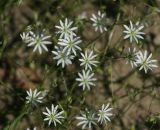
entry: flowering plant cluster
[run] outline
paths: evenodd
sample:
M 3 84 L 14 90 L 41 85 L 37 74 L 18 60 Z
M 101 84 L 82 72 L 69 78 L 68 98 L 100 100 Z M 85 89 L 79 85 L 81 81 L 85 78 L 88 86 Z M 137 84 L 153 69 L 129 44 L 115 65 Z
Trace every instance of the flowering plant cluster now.
M 152 24 L 147 21 L 148 15 L 144 18 L 140 16 L 135 17 L 134 13 L 130 16 L 126 14 L 131 11 L 125 11 L 126 7 L 121 5 L 134 4 L 123 0 L 100 1 L 96 0 L 87 1 L 88 7 L 88 9 L 90 4 L 96 6 L 92 11 L 83 11 L 80 13 L 76 10 L 72 9 L 84 4 L 86 1 L 80 0 L 71 3 L 72 0 L 64 1 L 46 1 L 49 11 L 52 5 L 56 5 L 54 9 L 55 14 L 52 18 L 52 11 L 45 13 L 44 18 L 34 12 L 34 20 L 25 25 L 23 29 L 18 32 L 18 36 L 13 39 L 13 41 L 18 41 L 22 47 L 21 51 L 17 51 L 15 56 L 11 56 L 12 58 L 19 57 L 20 61 L 16 60 L 12 67 L 17 67 L 16 70 L 8 68 L 11 74 L 16 73 L 9 77 L 16 89 L 14 97 L 17 101 L 13 109 L 17 109 L 17 113 L 13 116 L 4 117 L 16 119 L 8 122 L 5 130 L 12 129 L 39 130 L 72 130 L 76 129 L 95 130 L 110 130 L 112 129 L 119 130 L 119 128 L 136 130 L 141 129 L 147 130 L 147 123 L 153 121 L 156 129 L 159 118 L 151 118 L 150 114 L 157 115 L 151 110 L 154 109 L 157 113 L 159 107 L 151 108 L 153 102 L 159 101 L 159 81 L 158 58 L 155 51 L 156 50 L 151 44 L 153 39 L 148 32 Z M 19 127 L 19 122 L 27 122 L 29 123 L 23 128 Z M 2 66 L 6 67 L 11 62 L 8 60 Z M 2 46 L 2 54 L 4 53 L 7 46 Z M 142 126 L 135 125 L 137 122 L 142 124 L 142 120 L 145 120 Z M 141 116 L 143 109 L 145 109 L 145 116 Z M 145 6 L 149 7 L 148 2 L 144 2 Z M 44 23 L 48 21 L 52 21 L 49 25 Z M 136 113 L 130 115 L 131 109 Z M 5 56 L 0 54 L 0 57 L 8 59 Z M 19 103 L 23 103 L 23 107 L 19 107 Z M 3 76 L 0 67 L 0 77 Z M 18 0 L 20 5 L 24 2 Z M 66 13 L 70 12 L 71 15 L 73 10 L 73 16 Z M 47 9 L 42 8 L 42 12 Z M 18 87 L 23 87 L 22 91 Z M 143 104 L 138 103 L 142 100 Z M 155 45 L 158 49 L 159 45 Z M 16 92 L 20 90 L 20 94 Z M 112 6 L 117 8 L 112 9 Z M 147 13 L 153 10 L 152 8 Z M 137 107 L 142 108 L 137 110 Z M 9 76 L 8 72 L 6 75 Z M 24 93 L 22 92 L 25 88 Z M 1 122 L 0 127 L 1 130 Z
M 141 70 L 144 69 L 144 70 L 146 74 L 148 70 L 152 70 L 152 68 L 154 68 L 159 67 L 156 64 L 157 60 L 153 60 L 151 59 L 152 55 L 152 54 L 151 52 L 148 57 L 148 53 L 146 49 L 144 52 L 144 55 L 142 51 L 138 51 L 137 53 L 135 47 L 132 51 L 129 47 L 128 57 L 127 55 L 128 62 L 130 62 L 132 67 L 134 66 L 138 66 L 140 71 Z M 126 33 L 125 37 L 124 35 L 124 39 L 125 39 L 129 38 L 131 43 L 134 41 L 136 41 L 137 44 L 140 41 L 137 39 L 144 39 L 142 35 L 146 34 L 142 32 L 140 32 L 144 27 L 143 25 L 139 25 L 139 22 L 137 22 L 134 26 L 131 20 L 130 22 L 130 27 L 126 25 L 124 25 L 124 27 L 126 30 L 122 32 Z
M 73 21 L 71 21 L 66 17 L 64 21 L 60 20 L 58 25 L 55 26 L 57 30 L 55 34 L 59 37 L 57 44 L 52 52 L 54 56 L 53 59 L 57 61 L 57 66 L 61 65 L 62 69 L 63 68 L 68 65 L 72 64 L 79 52 L 80 54 L 80 66 L 83 66 L 82 71 L 78 73 L 78 78 L 75 79 L 79 84 L 78 86 L 82 87 L 82 91 L 90 90 L 92 86 L 96 86 L 95 83 L 97 80 L 94 75 L 94 68 L 100 62 L 96 60 L 98 54 L 94 54 L 94 50 L 84 50 L 80 47 L 83 42 L 79 36 L 77 36 L 76 32 L 78 29 L 78 27 L 73 27 Z M 109 108 L 109 104 L 106 106 L 103 104 L 97 115 L 93 112 L 86 110 L 86 112 L 81 112 L 81 116 L 77 116 L 76 119 L 79 120 L 77 126 L 82 126 L 82 130 L 87 128 L 91 129 L 93 125 L 97 125 L 97 121 L 101 124 L 111 120 L 110 119 L 111 113 L 109 113 L 113 108 Z M 152 54 L 151 52 L 149 55 L 146 49 L 144 52 L 140 51 L 136 51 L 135 47 L 134 49 L 129 48 L 125 58 L 127 58 L 127 63 L 130 63 L 132 67 L 139 67 L 139 71 L 140 70 L 144 69 L 145 73 L 146 73 L 156 67 L 158 67 L 156 64 L 157 60 L 151 60 Z M 32 31 L 27 31 L 29 32 L 24 32 L 20 35 L 23 41 L 29 45 L 27 46 L 34 46 L 33 52 L 38 51 L 41 55 L 43 50 L 48 51 L 46 44 L 52 44 L 52 42 L 47 40 L 52 37 L 49 35 L 45 35 L 43 30 L 41 33 L 35 33 Z M 142 25 L 138 22 L 134 25 L 130 20 L 130 26 L 124 25 L 124 32 L 125 34 L 124 39 L 130 39 L 130 43 L 134 45 L 134 40 L 138 45 L 140 39 L 144 39 L 143 35 L 146 33 L 140 31 L 145 27 Z M 54 124 L 56 127 L 57 123 L 62 124 L 63 119 L 65 118 L 63 110 L 58 112 L 59 105 L 54 106 L 52 103 L 50 111 L 48 107 L 46 107 L 46 112 L 42 112 L 46 117 L 43 121 L 48 121 L 48 125 Z M 93 23 L 93 27 L 95 27 L 95 31 L 100 31 L 101 34 L 103 31 L 107 31 L 105 19 L 105 13 L 98 11 L 98 15 L 93 14 L 91 20 Z M 41 92 L 37 92 L 35 89 L 33 93 L 31 89 L 27 92 L 28 96 L 26 98 L 28 103 L 35 105 L 38 105 L 35 103 L 42 103 L 43 96 L 40 96 Z
M 85 51 L 81 53 L 82 49 L 79 44 L 82 44 L 82 40 L 77 36 L 76 32 L 78 28 L 76 27 L 72 27 L 73 23 L 73 21 L 71 21 L 67 18 L 65 18 L 64 22 L 61 20 L 59 21 L 60 25 L 56 25 L 55 28 L 57 29 L 56 33 L 58 37 L 59 36 L 57 45 L 55 45 L 55 50 L 51 52 L 55 55 L 54 56 L 53 59 L 57 61 L 57 66 L 61 65 L 63 69 L 66 65 L 72 64 L 74 59 L 77 55 L 77 53 L 80 53 L 81 57 L 79 60 L 80 62 L 80 66 L 82 66 L 83 67 L 82 72 L 78 72 L 78 78 L 76 78 L 76 80 L 79 84 L 78 86 L 82 87 L 82 90 L 90 90 L 91 86 L 95 86 L 95 81 L 97 80 L 94 76 L 93 67 L 96 67 L 99 62 L 99 61 L 96 60 L 97 55 L 95 54 L 94 54 L 93 50 L 83 50 Z M 41 55 L 43 50 L 48 52 L 47 44 L 52 44 L 52 42 L 47 40 L 52 37 L 49 35 L 45 35 L 45 34 L 44 30 L 40 32 L 34 31 L 30 30 L 25 32 L 24 32 L 20 35 L 23 41 L 29 45 L 27 46 L 34 46 L 33 52 L 38 51 Z M 97 117 L 95 117 L 95 113 L 91 113 L 87 110 L 86 114 L 81 114 L 81 116 L 77 116 L 76 119 L 80 121 L 79 122 L 76 126 L 82 125 L 82 129 L 89 128 L 91 129 L 91 126 L 97 124 L 96 121 L 102 123 L 100 124 L 105 123 L 110 120 L 111 113 L 109 113 L 112 109 L 113 108 L 109 108 L 109 104 L 106 106 L 103 104 L 97 115 Z M 46 107 L 46 112 L 42 112 L 46 117 L 43 121 L 48 121 L 48 125 L 51 125 L 53 123 L 56 128 L 57 123 L 62 124 L 62 121 L 65 117 L 64 112 L 63 110 L 59 112 L 58 111 L 59 106 L 58 105 L 54 106 L 52 103 L 50 111 L 48 107 Z M 102 12 L 98 11 L 98 16 L 97 16 L 93 14 L 91 20 L 94 22 L 93 25 L 95 27 L 95 31 L 101 30 L 100 31 L 102 34 L 103 30 L 107 32 L 107 28 L 105 26 L 105 13 L 100 13 Z M 42 103 L 42 99 L 44 98 L 41 93 L 43 92 L 37 92 L 37 89 L 33 91 L 30 89 L 31 90 L 27 91 L 26 103 L 37 106 L 37 103 Z

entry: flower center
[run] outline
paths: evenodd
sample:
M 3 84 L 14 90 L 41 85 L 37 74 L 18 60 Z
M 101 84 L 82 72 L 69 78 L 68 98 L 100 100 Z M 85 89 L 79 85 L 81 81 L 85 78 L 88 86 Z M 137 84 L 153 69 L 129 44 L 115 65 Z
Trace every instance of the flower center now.
M 41 44 L 42 40 L 40 37 L 37 37 L 36 40 L 36 44 Z
M 71 40 L 69 43 L 68 43 L 70 48 L 72 48 L 74 44 L 73 43 Z
M 61 58 L 64 59 L 65 59 L 65 53 L 61 53 Z
M 98 26 L 103 25 L 103 23 L 102 19 L 98 18 L 96 23 L 98 24 L 96 25 L 100 25 Z
M 86 64 L 89 64 L 89 59 L 87 57 L 85 60 Z
M 134 36 L 136 35 L 135 30 L 131 30 L 131 35 Z
M 64 32 L 67 33 L 68 31 L 68 27 L 65 26 L 64 28 Z
M 52 113 L 50 117 L 52 119 L 50 120 L 55 120 L 55 114 Z

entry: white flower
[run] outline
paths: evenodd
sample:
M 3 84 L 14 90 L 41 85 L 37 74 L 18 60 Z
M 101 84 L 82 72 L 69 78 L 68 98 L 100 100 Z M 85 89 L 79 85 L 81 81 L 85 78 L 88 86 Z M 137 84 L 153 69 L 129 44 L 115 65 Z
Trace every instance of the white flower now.
M 43 50 L 48 51 L 47 47 L 46 46 L 47 44 L 51 44 L 53 43 L 47 40 L 52 36 L 46 36 L 42 33 L 38 32 L 39 33 L 35 33 L 31 31 L 30 32 L 30 40 L 28 44 L 28 46 L 34 46 L 33 52 L 35 52 L 37 49 L 41 55 L 42 51 Z
M 110 118 L 108 118 L 114 114 L 110 113 L 110 111 L 114 108 L 109 108 L 109 104 L 110 106 L 109 102 L 105 107 L 104 103 L 99 111 L 98 116 L 98 123 L 99 121 L 102 125 L 103 121 L 105 123 L 108 121 L 106 120 L 110 121 Z
M 79 120 L 79 124 L 78 122 L 77 126 L 80 126 L 81 124 L 82 128 L 82 129 L 86 129 L 87 128 L 91 129 L 92 127 L 92 125 L 96 125 L 96 122 L 94 122 L 98 119 L 95 118 L 95 113 L 87 112 L 85 113 L 81 113 L 81 116 L 76 117 L 77 120 Z
M 31 36 L 30 38 L 30 33 L 28 32 L 22 32 L 24 33 L 20 34 L 21 39 L 26 43 L 30 42 L 31 38 L 30 40 Z
M 43 32 L 36 32 L 36 33 L 32 31 L 24 32 L 21 34 L 20 35 L 23 41 L 29 45 L 26 46 L 34 46 L 33 52 L 37 51 L 38 50 L 41 55 L 42 51 L 43 50 L 48 51 L 47 47 L 45 46 L 48 44 L 53 44 L 49 41 L 47 40 L 52 36 L 46 35 L 44 35 L 44 31 L 46 30 L 41 31 Z
M 95 86 L 96 85 L 92 82 L 97 80 L 95 79 L 97 78 L 93 78 L 94 74 L 95 73 L 90 73 L 90 70 L 87 71 L 87 72 L 84 70 L 82 70 L 82 73 L 78 73 L 79 76 L 80 77 L 75 79 L 80 82 L 79 85 L 80 86 L 84 87 L 83 88 L 84 91 L 86 88 L 88 89 L 89 91 L 91 86 Z
M 129 48 L 128 50 L 127 57 L 126 55 L 127 60 L 126 64 L 130 63 L 133 69 L 134 66 L 137 66 L 136 61 L 137 55 L 136 48 L 132 49 Z
M 139 22 L 137 22 L 134 26 L 131 20 L 130 22 L 130 26 L 124 25 L 124 28 L 127 30 L 123 31 L 126 35 L 124 36 L 124 40 L 125 39 L 129 38 L 131 43 L 135 40 L 138 44 L 138 39 L 144 39 L 142 35 L 146 34 L 145 33 L 140 31 L 145 27 L 143 25 L 139 25 Z
M 89 68 L 91 71 L 92 69 L 91 65 L 96 66 L 98 66 L 96 64 L 100 62 L 97 61 L 93 59 L 95 59 L 97 55 L 94 55 L 92 50 L 91 52 L 85 51 L 85 54 L 81 53 L 82 59 L 79 59 L 80 62 L 81 60 L 81 64 L 79 65 L 83 66 L 84 65 L 86 70 Z
M 35 126 L 33 130 L 37 130 Z M 28 127 L 27 130 L 30 130 Z
M 102 12 L 98 11 L 98 15 L 97 16 L 94 14 L 93 13 L 91 18 L 90 18 L 92 22 L 93 20 L 93 27 L 95 27 L 95 31 L 101 30 L 99 31 L 102 33 L 104 32 L 102 31 L 107 31 L 106 24 L 106 14 L 104 13 L 100 13 Z
M 55 46 L 56 51 L 52 51 L 52 52 L 55 56 L 54 55 L 53 59 L 57 60 L 57 65 L 62 64 L 62 68 L 64 68 L 65 64 L 66 65 L 72 64 L 72 61 L 70 60 L 74 59 L 74 56 L 70 54 L 67 54 L 66 51 L 63 50 L 63 48 L 59 48 L 58 46 Z
M 74 39 L 74 37 L 71 33 L 71 35 L 67 37 L 64 39 L 59 39 L 59 40 L 58 44 L 62 46 L 64 46 L 64 51 L 66 51 L 68 55 L 72 53 L 74 53 L 75 56 L 76 54 L 76 50 L 80 50 L 81 52 L 81 48 L 78 46 L 82 41 L 81 42 L 80 37 L 75 37 Z
M 140 50 L 137 54 L 136 65 L 137 63 L 140 67 L 139 70 L 145 69 L 144 70 L 146 74 L 149 69 L 152 70 L 152 68 L 154 68 L 158 67 L 156 64 L 157 60 L 151 60 L 152 54 L 152 53 L 147 57 L 148 54 L 146 50 L 144 51 L 144 55 Z
M 72 34 L 74 35 L 72 36 L 76 36 L 77 35 L 73 32 L 78 29 L 76 28 L 78 27 L 71 27 L 73 23 L 73 21 L 68 22 L 70 21 L 66 18 L 65 17 L 65 22 L 63 23 L 60 19 L 60 26 L 54 26 L 59 30 L 55 33 L 60 34 L 60 38 L 65 38 Z
M 45 117 L 44 121 L 49 121 L 48 124 L 49 126 L 51 123 L 55 123 L 54 124 L 55 127 L 57 122 L 58 123 L 61 124 L 61 121 L 64 117 L 61 115 L 65 112 L 63 111 L 58 112 L 58 105 L 54 107 L 54 106 L 52 103 L 51 110 L 50 110 L 46 107 L 47 112 L 43 112 L 44 115 L 46 115 L 46 119 Z
M 42 99 L 44 98 L 42 95 L 41 91 L 38 92 L 36 88 L 33 92 L 30 88 L 29 91 L 26 91 L 28 96 L 26 98 L 27 102 L 26 100 L 27 105 L 28 103 L 32 103 L 31 104 L 36 106 L 38 102 L 39 103 L 42 103 Z

